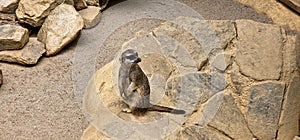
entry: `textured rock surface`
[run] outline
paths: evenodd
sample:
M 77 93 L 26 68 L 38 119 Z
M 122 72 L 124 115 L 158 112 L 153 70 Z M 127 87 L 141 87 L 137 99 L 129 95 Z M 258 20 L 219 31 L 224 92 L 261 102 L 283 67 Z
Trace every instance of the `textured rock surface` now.
M 284 98 L 285 86 L 289 85 L 286 81 L 297 74 L 297 70 L 294 66 L 296 62 L 295 52 L 296 36 L 293 34 L 286 34 L 283 29 L 273 25 L 258 23 L 246 20 L 240 21 L 204 21 L 196 19 L 180 17 L 176 20 L 165 22 L 153 30 L 152 34 L 148 34 L 143 31 L 137 33 L 136 37 L 123 44 L 122 50 L 129 48 L 137 49 L 139 53 L 141 52 L 142 59 L 146 60 L 142 67 L 149 77 L 157 77 L 157 75 L 164 75 L 157 79 L 148 78 L 152 84 L 151 87 L 155 87 L 156 92 L 165 92 L 164 102 L 153 101 L 168 106 L 175 106 L 185 110 L 186 114 L 183 118 L 185 120 L 185 125 L 181 125 L 182 129 L 172 132 L 170 136 L 166 135 L 165 139 L 251 139 L 255 138 L 262 139 L 276 139 L 284 130 L 291 129 L 297 133 L 297 123 L 287 121 L 290 116 L 298 113 L 291 113 L 295 108 L 286 106 L 290 106 L 288 96 Z M 118 99 L 107 95 L 101 98 L 110 111 L 116 113 L 118 117 L 128 121 L 135 121 L 130 117 L 121 113 L 117 113 L 124 106 L 117 103 Z M 101 79 L 102 83 L 97 83 L 100 95 L 107 92 L 112 93 L 113 89 L 111 84 L 104 82 L 111 77 L 101 77 L 99 74 L 97 79 Z M 134 120 L 137 121 L 155 122 L 164 117 L 152 114 L 147 114 L 144 118 Z M 111 125 L 106 125 L 105 130 L 97 129 L 101 132 L 92 131 L 98 139 L 102 137 L 100 133 L 110 130 L 114 131 L 117 124 Z M 130 133 L 135 137 L 130 137 L 127 133 L 123 132 L 117 135 L 119 136 L 123 134 L 128 138 L 141 138 L 139 133 Z M 200 67 L 202 68 L 197 67 L 200 58 L 207 58 L 206 62 Z M 103 67 L 101 75 L 107 75 L 110 70 Z M 134 127 L 123 125 L 120 128 L 126 129 Z M 161 62 L 164 64 L 153 65 L 152 60 L 156 62 Z M 163 73 L 159 72 L 160 68 L 168 71 Z M 156 128 L 150 131 L 155 133 L 160 129 Z M 161 99 L 162 95 L 158 95 L 154 100 Z M 91 101 L 88 107 L 93 108 Z M 114 101 L 113 105 L 106 103 Z M 113 133 L 106 135 L 114 137 Z M 168 68 L 164 67 L 169 65 L 174 65 Z M 253 70 L 247 73 L 248 68 Z M 295 121 L 299 120 L 296 114 Z M 296 96 L 295 101 L 300 99 Z M 177 71 L 173 71 L 175 66 Z M 143 134 L 143 138 L 148 139 Z M 282 110 L 282 104 L 285 110 Z M 209 49 L 209 53 L 205 52 Z M 169 60 L 164 62 L 161 60 Z M 281 120 L 282 124 L 278 124 Z M 283 129 L 278 131 L 279 128 Z
M 37 27 L 42 25 L 45 19 L 54 8 L 63 2 L 63 0 L 20 0 L 19 5 L 16 11 L 16 14 L 20 22 L 26 23 L 32 26 Z
M 227 135 L 234 139 L 242 139 L 240 140 L 252 139 L 253 137 L 249 129 L 248 129 L 246 121 L 242 113 L 239 109 L 237 105 L 235 103 L 234 99 L 231 94 L 232 93 L 221 92 L 214 96 L 223 96 L 223 100 L 221 100 L 221 104 L 218 109 L 218 111 L 214 117 L 208 125 L 214 128 L 223 132 Z M 209 100 L 214 100 L 214 97 L 211 99 Z M 224 95 L 219 95 L 222 94 Z
M 250 129 L 253 133 L 258 139 L 275 139 L 276 137 L 276 131 L 277 131 L 281 107 L 283 100 L 284 89 L 285 87 L 283 83 L 277 82 L 262 82 L 264 83 L 259 83 L 254 85 L 251 87 L 249 101 L 247 113 L 247 118 L 248 124 Z
M 200 103 L 204 103 L 211 97 L 216 93 L 225 89 L 226 85 L 225 79 L 224 79 L 223 75 L 221 75 L 213 73 L 189 73 L 187 74 L 182 74 L 178 76 L 171 77 L 168 81 L 166 87 L 166 91 L 168 95 L 171 99 L 176 101 L 180 101 L 187 105 L 190 105 L 190 107 L 195 107 L 196 105 Z
M 217 140 L 230 140 L 230 138 L 223 134 L 215 131 L 214 128 L 208 127 L 190 126 L 186 128 L 185 129 L 180 131 L 176 136 L 172 136 L 169 138 L 166 139 L 171 140 L 178 139 L 183 140 Z
M 66 4 L 61 4 L 52 11 L 49 15 L 45 21 L 38 34 L 38 40 L 42 42 L 46 45 L 46 55 L 49 56 L 54 55 L 57 53 L 62 49 L 69 43 L 75 39 L 83 27 L 84 25 L 83 19 L 81 17 L 77 12 L 73 6 Z
M 284 102 L 282 109 L 282 113 L 281 118 L 279 123 L 278 136 L 278 140 L 289 139 L 293 139 L 294 136 L 299 135 L 300 126 L 299 125 L 299 117 L 297 117 L 300 113 L 300 85 L 300 77 L 294 77 L 291 82 L 284 99 L 287 102 Z
M 277 0 L 264 1 L 260 0 L 234 0 L 241 3 L 254 8 L 257 11 L 265 14 L 270 18 L 271 18 L 274 23 L 284 27 L 288 27 L 289 29 L 294 30 L 299 32 L 300 30 L 300 21 L 299 14 L 298 14 L 295 12 L 294 12 L 284 5 L 282 4 Z M 292 0 L 295 1 L 297 0 Z
M 3 25 L 1 26 L 0 27 L 0 51 L 3 50 L 21 49 L 27 42 L 29 38 L 29 33 L 27 29 L 20 26 L 14 25 Z
M 25 65 L 32 65 L 37 64 L 38 61 L 41 56 L 45 53 L 45 49 L 44 44 L 38 41 L 37 38 L 30 38 L 28 43 L 20 50 L 1 51 L 0 52 L 0 60 L 3 61 L 17 63 Z
M 250 77 L 259 80 L 275 80 L 279 78 L 282 68 L 282 53 L 283 39 L 281 33 L 281 28 L 279 27 L 267 24 L 258 23 L 251 21 L 237 21 L 237 28 L 238 36 L 236 60 L 240 68 L 240 72 Z
M 213 61 L 212 61 L 211 65 L 219 70 L 224 71 L 228 68 L 227 67 L 231 64 L 231 55 L 227 53 L 226 54 L 224 53 L 220 53 L 222 54 L 217 54 Z
M 106 136 L 98 131 L 96 128 L 91 125 L 89 125 L 87 129 L 83 132 L 83 134 L 80 139 L 81 140 L 112 140 Z
M 14 13 L 18 5 L 19 0 L 0 0 L 0 12 L 5 13 Z
M 101 16 L 101 12 L 99 7 L 92 6 L 88 6 L 88 8 L 84 9 L 79 11 L 79 13 L 83 19 L 84 21 L 84 28 L 91 28 L 95 26 L 100 22 Z

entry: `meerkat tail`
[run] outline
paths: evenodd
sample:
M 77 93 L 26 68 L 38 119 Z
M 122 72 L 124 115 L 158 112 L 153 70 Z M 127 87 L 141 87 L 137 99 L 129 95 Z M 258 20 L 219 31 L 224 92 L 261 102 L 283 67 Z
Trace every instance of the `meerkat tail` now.
M 185 111 L 183 110 L 179 110 L 172 108 L 162 106 L 156 105 L 152 105 L 149 109 L 148 107 L 148 111 L 155 111 L 164 112 L 168 112 L 174 114 L 185 114 Z

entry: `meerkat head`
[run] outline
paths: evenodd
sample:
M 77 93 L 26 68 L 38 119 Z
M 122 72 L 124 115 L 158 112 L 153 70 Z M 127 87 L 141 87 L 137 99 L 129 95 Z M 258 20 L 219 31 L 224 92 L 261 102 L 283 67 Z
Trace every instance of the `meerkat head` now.
M 121 64 L 128 64 L 137 63 L 141 62 L 141 58 L 137 56 L 139 55 L 138 54 L 135 50 L 131 49 L 129 49 L 125 51 L 121 54 L 121 56 L 120 60 Z

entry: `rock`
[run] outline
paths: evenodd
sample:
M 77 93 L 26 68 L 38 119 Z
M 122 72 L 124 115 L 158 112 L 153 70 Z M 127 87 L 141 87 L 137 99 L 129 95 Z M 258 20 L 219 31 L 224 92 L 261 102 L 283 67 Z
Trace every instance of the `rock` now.
M 86 5 L 93 6 L 99 6 L 99 0 L 86 0 L 84 1 L 88 4 Z
M 173 21 L 172 22 L 178 25 L 186 30 L 193 35 L 205 51 L 206 54 L 208 54 L 215 49 L 218 49 L 225 48 L 230 41 L 236 37 L 235 24 L 233 21 L 225 20 L 203 20 L 195 18 L 184 17 L 180 17 Z
M 16 11 L 16 14 L 20 22 L 25 23 L 26 23 L 32 26 L 37 27 L 42 25 L 45 19 L 54 8 L 60 4 L 63 3 L 63 0 L 24 0 L 20 0 L 19 5 Z
M 37 36 L 39 41 L 43 42 L 45 44 L 46 48 L 46 55 L 49 56 L 54 55 L 60 51 L 62 49 L 69 43 L 75 39 L 80 32 L 84 25 L 83 19 L 81 17 L 77 12 L 73 6 L 66 4 L 61 4 L 52 11 L 46 19 L 43 25 L 39 31 Z
M 262 140 L 263 139 L 269 140 L 277 138 L 276 137 L 276 133 L 278 126 L 279 119 L 283 97 L 285 86 L 283 83 L 270 81 L 268 82 L 264 82 L 252 85 L 251 89 L 250 90 L 250 94 L 248 106 L 247 111 L 247 117 L 248 125 L 251 131 L 257 138 Z
M 3 76 L 1 68 L 0 71 L 0 89 L 3 83 Z
M 278 0 L 282 2 L 299 13 L 297 14 L 300 14 L 300 0 Z
M 212 66 L 217 69 L 221 71 L 225 71 L 227 68 L 231 63 L 231 55 L 227 53 L 223 53 L 216 55 L 212 62 L 211 63 Z
M 291 82 L 290 85 L 287 90 L 287 93 L 285 94 L 284 101 L 282 109 L 281 117 L 279 123 L 278 135 L 277 139 L 281 140 L 286 139 L 293 139 L 294 136 L 299 135 L 300 125 L 299 127 L 300 102 L 300 77 L 294 77 Z
M 279 79 L 282 68 L 282 53 L 283 39 L 281 33 L 281 28 L 276 26 L 267 24 L 259 23 L 253 21 L 239 20 L 241 21 L 236 21 L 237 25 L 238 38 L 237 47 L 236 60 L 241 72 L 245 75 L 258 80 L 274 80 Z
M 45 53 L 45 49 L 44 44 L 38 41 L 37 42 L 37 38 L 30 38 L 28 43 L 25 45 L 23 49 L 19 50 L 4 51 L 0 51 L 0 60 L 3 61 L 17 63 L 25 65 L 32 65 L 37 64 L 38 61 L 41 56 Z
M 223 96 L 223 100 L 222 100 L 217 112 L 213 118 L 208 124 L 210 126 L 224 133 L 234 139 L 241 139 L 239 140 L 248 139 L 253 139 L 253 137 L 249 129 L 248 129 L 246 121 L 242 113 L 239 109 L 235 102 L 234 98 L 232 97 L 231 93 L 227 93 L 221 92 L 214 95 L 217 96 Z M 206 110 L 208 111 L 204 112 L 204 116 L 208 116 L 207 114 L 211 113 L 211 112 L 210 108 Z M 208 106 L 212 100 L 212 103 L 215 97 L 212 97 L 208 102 Z M 219 103 L 214 103 L 211 105 L 216 105 Z M 222 94 L 224 95 L 219 95 Z M 208 118 L 203 118 L 206 119 Z
M 206 53 L 205 55 L 204 49 L 199 43 L 193 35 L 181 27 L 176 24 L 178 20 L 174 20 L 175 23 L 169 21 L 164 23 L 154 30 L 153 32 L 160 43 L 163 51 L 168 57 L 176 59 L 174 61 L 178 62 L 179 64 L 177 65 L 182 65 L 185 69 L 189 68 L 192 70 L 181 70 L 185 72 L 183 73 L 196 71 L 197 69 L 201 69 L 201 68 L 207 60 L 208 58 Z
M 196 105 L 204 103 L 211 97 L 216 93 L 225 89 L 226 85 L 226 81 L 225 80 L 224 75 L 223 75 L 216 73 L 201 73 L 195 72 L 197 73 L 180 74 L 182 75 L 172 77 L 168 79 L 166 87 L 167 96 L 172 100 L 183 104 L 180 106 L 185 106 L 186 108 L 184 109 L 189 110 L 193 109 L 197 106 Z
M 18 5 L 19 0 L 0 0 L 0 12 L 4 13 L 8 13 L 10 14 L 14 13 Z
M 76 10 L 81 10 L 87 8 L 88 6 L 85 1 L 86 0 L 74 0 L 74 3 Z
M 83 19 L 84 21 L 84 28 L 91 28 L 95 26 L 100 22 L 101 16 L 101 12 L 99 7 L 92 6 L 88 6 L 88 8 L 84 9 L 79 11 L 79 13 Z
M 232 139 L 223 134 L 219 132 L 217 132 L 212 128 L 207 126 L 203 127 L 197 126 L 189 126 L 180 131 L 176 136 L 169 138 L 170 140 L 174 139 L 187 140 L 230 140 Z
M 5 50 L 19 49 L 23 48 L 23 47 L 28 41 L 29 37 L 29 33 L 27 29 L 20 26 L 14 25 L 10 25 L 6 24 L 8 25 L 1 25 L 0 28 L 0 51 Z
M 89 125 L 88 128 L 85 129 L 82 136 L 81 136 L 80 140 L 112 140 L 106 136 L 98 131 L 96 128 L 91 125 Z

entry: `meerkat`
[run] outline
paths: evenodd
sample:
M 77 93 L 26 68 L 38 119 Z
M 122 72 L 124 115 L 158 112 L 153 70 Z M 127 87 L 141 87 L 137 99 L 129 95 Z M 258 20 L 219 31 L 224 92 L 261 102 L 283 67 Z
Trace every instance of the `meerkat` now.
M 120 61 L 121 65 L 119 70 L 118 85 L 120 95 L 125 103 L 128 105 L 128 108 L 123 109 L 123 112 L 131 113 L 135 115 L 142 114 L 146 113 L 146 111 L 152 111 L 167 112 L 177 114 L 183 114 L 186 112 L 185 111 L 157 105 L 152 105 L 150 102 L 150 87 L 148 78 L 138 64 L 141 60 L 141 59 L 136 51 L 132 49 L 128 49 L 121 54 Z

